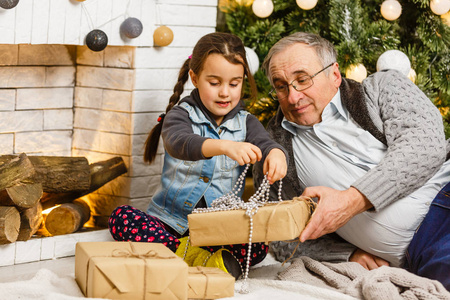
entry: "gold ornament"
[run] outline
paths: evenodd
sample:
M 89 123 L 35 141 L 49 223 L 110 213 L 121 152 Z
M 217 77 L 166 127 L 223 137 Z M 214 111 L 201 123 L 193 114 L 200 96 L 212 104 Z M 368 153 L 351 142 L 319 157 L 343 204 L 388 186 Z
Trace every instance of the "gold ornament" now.
M 356 81 L 360 82 L 367 77 L 367 71 L 363 64 L 353 64 L 349 66 L 349 67 L 346 71 L 346 78 L 355 80 Z
M 153 35 L 154 43 L 158 46 L 164 47 L 165 46 L 169 45 L 173 40 L 173 33 L 171 29 L 169 27 L 165 26 L 160 26 L 155 30 Z
M 390 21 L 396 20 L 401 14 L 402 10 L 402 7 L 400 3 L 396 0 L 387 0 L 382 3 L 381 8 L 381 13 L 384 18 Z

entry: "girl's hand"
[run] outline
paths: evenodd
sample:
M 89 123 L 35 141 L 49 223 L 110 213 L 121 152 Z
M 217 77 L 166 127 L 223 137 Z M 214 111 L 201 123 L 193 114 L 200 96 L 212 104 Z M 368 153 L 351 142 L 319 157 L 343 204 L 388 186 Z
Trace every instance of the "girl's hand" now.
M 249 163 L 253 164 L 262 159 L 262 153 L 259 147 L 247 142 L 242 142 L 226 141 L 230 143 L 225 143 L 223 150 L 225 155 L 239 163 L 239 165 L 244 165 Z
M 212 139 L 208 139 L 203 142 L 202 148 L 202 152 L 205 157 L 212 157 L 218 155 L 225 155 L 232 159 L 236 161 L 241 165 L 244 165 L 249 163 L 253 164 L 262 159 L 262 153 L 259 147 L 247 142 L 237 142 L 228 140 Z
M 263 166 L 263 170 L 264 174 L 268 174 L 267 177 L 270 184 L 271 184 L 285 177 L 287 172 L 287 165 L 286 158 L 284 152 L 277 148 L 273 148 L 269 153 L 266 158 Z

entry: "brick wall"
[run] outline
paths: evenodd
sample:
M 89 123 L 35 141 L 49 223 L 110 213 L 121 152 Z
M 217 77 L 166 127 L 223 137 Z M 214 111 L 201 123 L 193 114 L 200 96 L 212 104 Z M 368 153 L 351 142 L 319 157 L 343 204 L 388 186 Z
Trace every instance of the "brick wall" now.
M 26 153 L 44 155 L 71 155 L 71 146 L 73 121 L 73 100 L 75 80 L 75 54 L 76 50 L 74 46 L 56 45 L 0 45 L 0 154 Z
M 128 168 L 128 173 L 107 184 L 86 199 L 97 204 L 93 205 L 94 213 L 102 223 L 118 204 L 129 203 L 144 210 L 159 183 L 162 166 L 162 146 L 155 163 L 150 166 L 142 162 L 143 146 L 150 129 L 156 124 L 158 115 L 164 111 L 176 80 L 180 65 L 191 53 L 193 47 L 200 37 L 215 30 L 217 0 L 193 0 L 188 2 L 180 0 L 131 0 L 131 9 L 144 25 L 144 33 L 136 40 L 123 40 L 118 33 L 118 29 L 124 18 L 117 18 L 101 28 L 107 33 L 109 41 L 105 51 L 93 52 L 84 45 L 84 36 L 90 30 L 85 16 L 78 1 L 46 0 L 29 0 L 20 2 L 16 8 L 2 12 L 0 43 L 0 154 L 14 154 L 23 152 L 32 155 L 86 156 L 90 163 L 116 156 L 122 156 Z M 123 9 L 125 0 L 86 0 L 85 6 L 94 22 L 103 24 Z M 168 47 L 154 47 L 152 37 L 154 29 L 163 24 L 169 26 L 174 32 L 174 41 Z M 188 84 L 186 88 L 186 94 L 193 88 Z M 36 17 L 42 23 L 34 24 Z

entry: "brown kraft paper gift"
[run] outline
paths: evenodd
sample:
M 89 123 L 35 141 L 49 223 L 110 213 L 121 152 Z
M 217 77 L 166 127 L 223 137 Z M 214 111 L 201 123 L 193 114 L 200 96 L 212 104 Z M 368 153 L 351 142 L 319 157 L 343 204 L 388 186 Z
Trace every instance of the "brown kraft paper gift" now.
M 252 242 L 264 242 L 288 240 L 298 238 L 310 217 L 310 201 L 302 197 L 297 197 L 292 200 L 288 200 L 274 203 L 269 203 L 259 209 L 253 216 L 253 227 Z M 249 239 L 249 219 L 244 209 L 236 210 L 196 213 L 188 215 L 190 238 L 191 246 L 209 246 L 248 243 Z
M 199 267 L 189 267 L 188 282 L 188 299 L 215 299 L 229 297 L 233 297 L 234 295 L 235 278 L 231 275 L 217 268 L 203 267 L 197 266 Z
M 80 242 L 76 244 L 75 261 L 75 279 L 85 296 L 95 298 L 123 299 L 170 300 L 187 299 L 187 285 L 188 267 L 186 263 L 169 249 L 163 245 L 158 243 L 118 242 Z

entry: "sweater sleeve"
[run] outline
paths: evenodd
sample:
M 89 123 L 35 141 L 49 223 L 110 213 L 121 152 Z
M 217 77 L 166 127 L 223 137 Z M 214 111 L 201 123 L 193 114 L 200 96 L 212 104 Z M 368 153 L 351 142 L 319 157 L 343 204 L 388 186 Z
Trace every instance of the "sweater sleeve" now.
M 356 188 L 367 197 L 377 211 L 418 189 L 436 173 L 446 159 L 446 144 L 443 126 L 442 118 L 438 110 L 422 91 L 406 77 L 396 71 L 377 72 L 363 82 L 365 93 L 371 115 L 376 115 L 380 116 L 388 148 L 385 156 L 378 165 L 370 170 L 362 177 L 351 185 Z
M 257 146 L 261 149 L 263 157 L 262 162 L 273 148 L 277 148 L 283 151 L 286 157 L 287 164 L 288 162 L 288 154 L 286 150 L 278 143 L 271 139 L 269 134 L 264 127 L 257 118 L 253 115 L 249 114 L 247 117 L 246 124 L 247 128 L 246 141 L 253 144 Z
M 206 138 L 194 133 L 192 127 L 192 123 L 186 110 L 179 106 L 175 106 L 165 116 L 161 134 L 164 144 L 164 146 L 169 155 L 177 159 L 193 161 L 205 159 L 202 153 L 202 145 Z

